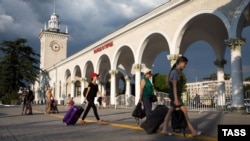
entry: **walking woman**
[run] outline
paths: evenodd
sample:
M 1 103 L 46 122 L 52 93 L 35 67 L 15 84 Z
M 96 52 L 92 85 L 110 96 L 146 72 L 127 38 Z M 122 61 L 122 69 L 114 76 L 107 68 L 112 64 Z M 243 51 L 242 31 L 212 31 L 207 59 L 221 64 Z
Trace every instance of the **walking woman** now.
M 199 131 L 195 130 L 191 123 L 187 113 L 187 109 L 183 102 L 181 98 L 182 94 L 182 86 L 183 82 L 182 71 L 186 66 L 188 62 L 188 60 L 186 57 L 182 56 L 178 58 L 176 62 L 171 69 L 168 77 L 168 81 L 170 88 L 169 98 L 171 99 L 170 106 L 169 110 L 164 120 L 163 129 L 162 128 L 162 133 L 166 135 L 172 135 L 172 133 L 167 131 L 169 130 L 167 128 L 171 118 L 173 112 L 176 106 L 180 107 L 180 108 L 183 112 L 187 122 L 187 125 L 189 129 L 191 132 L 192 136 L 197 136 L 201 134 L 201 131 Z
M 103 121 L 105 120 L 100 120 L 97 110 L 95 103 L 94 105 L 94 100 L 97 95 L 98 91 L 98 86 L 96 82 L 97 78 L 98 80 L 99 74 L 96 73 L 92 73 L 92 81 L 89 83 L 88 88 L 86 94 L 85 100 L 84 102 L 88 101 L 88 104 L 86 109 L 82 117 L 82 119 L 81 124 L 84 125 L 87 123 L 84 121 L 90 109 L 91 108 L 92 108 L 98 124 L 100 125 L 107 124 Z
M 140 97 L 139 102 L 143 102 L 144 110 L 145 108 L 146 117 L 147 117 L 151 114 L 152 110 L 152 106 L 151 97 L 153 94 L 153 86 L 150 80 L 149 79 L 151 78 L 152 74 L 150 69 L 146 68 L 145 68 L 144 72 L 143 70 L 144 75 L 141 81 L 140 86 Z

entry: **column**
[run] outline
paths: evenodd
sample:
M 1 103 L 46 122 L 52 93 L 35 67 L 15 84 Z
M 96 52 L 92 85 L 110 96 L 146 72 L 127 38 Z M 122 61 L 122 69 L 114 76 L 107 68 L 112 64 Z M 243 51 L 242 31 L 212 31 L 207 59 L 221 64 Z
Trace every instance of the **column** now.
M 217 104 L 219 109 L 224 109 L 225 107 L 226 102 L 225 99 L 226 99 L 225 96 L 225 87 L 224 72 L 224 65 L 226 64 L 226 60 L 222 59 L 223 60 L 216 59 L 218 60 L 214 61 L 214 63 L 217 67 L 217 88 L 216 93 L 217 91 L 217 97 L 218 99 Z
M 101 94 L 102 90 L 102 86 L 100 80 L 96 80 L 96 83 L 98 87 L 98 91 L 97 96 L 98 98 L 99 91 Z
M 99 92 L 98 93 L 102 94 L 102 84 L 99 79 L 98 81 L 97 79 L 98 89 Z M 97 94 L 97 96 L 98 96 L 98 95 Z
M 83 92 L 85 87 L 85 84 L 87 80 L 87 78 L 82 78 L 81 81 L 81 102 L 85 101 L 84 100 Z
M 111 105 L 115 105 L 116 90 L 116 77 L 117 71 L 115 70 L 110 70 L 109 72 L 111 77 L 110 80 L 110 84 L 111 82 L 110 87 L 111 91 L 110 92 L 110 103 Z
M 67 89 L 67 84 L 68 83 L 64 82 L 62 88 L 63 91 L 62 92 L 63 95 L 62 96 L 64 100 L 67 98 L 68 94 L 68 89 L 67 91 L 68 87 Z
M 134 65 L 135 75 L 135 104 L 137 104 L 139 100 L 140 96 L 140 88 L 141 74 L 142 65 L 140 64 L 136 64 Z
M 102 92 L 102 96 L 106 96 L 106 94 L 105 83 L 103 83 L 101 87 Z
M 130 80 L 129 76 L 126 75 L 125 77 L 126 89 L 126 90 L 125 94 L 126 92 L 125 97 L 126 106 L 129 105 L 128 100 L 130 97 L 131 93 Z
M 225 41 L 228 46 L 230 47 L 231 51 L 231 71 L 232 89 L 232 111 L 235 112 L 245 112 L 244 107 L 244 102 L 243 83 L 243 79 L 242 68 L 241 49 L 242 45 L 246 42 L 242 39 L 229 39 Z
M 176 61 L 181 55 L 179 54 L 169 54 L 171 55 L 167 55 L 167 58 L 170 62 L 171 68 L 173 66 Z
M 75 80 L 72 80 L 71 83 L 71 92 L 70 90 L 71 97 L 75 97 L 75 90 L 74 92 L 75 86 Z

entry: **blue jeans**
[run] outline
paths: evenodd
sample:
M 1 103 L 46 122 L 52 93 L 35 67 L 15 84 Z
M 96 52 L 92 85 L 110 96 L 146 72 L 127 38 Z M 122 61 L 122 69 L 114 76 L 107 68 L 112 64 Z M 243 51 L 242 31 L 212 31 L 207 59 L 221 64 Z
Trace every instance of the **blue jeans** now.
M 151 113 L 152 111 L 152 103 L 149 97 L 144 97 L 142 99 L 144 108 L 146 115 L 147 118 Z

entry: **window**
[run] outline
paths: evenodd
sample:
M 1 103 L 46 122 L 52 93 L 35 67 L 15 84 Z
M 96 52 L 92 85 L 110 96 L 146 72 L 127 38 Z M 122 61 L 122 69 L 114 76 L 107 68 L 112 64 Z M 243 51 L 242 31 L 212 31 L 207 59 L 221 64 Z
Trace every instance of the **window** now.
M 78 79 L 75 83 L 75 91 L 74 95 L 76 96 L 80 96 L 81 94 L 81 83 Z

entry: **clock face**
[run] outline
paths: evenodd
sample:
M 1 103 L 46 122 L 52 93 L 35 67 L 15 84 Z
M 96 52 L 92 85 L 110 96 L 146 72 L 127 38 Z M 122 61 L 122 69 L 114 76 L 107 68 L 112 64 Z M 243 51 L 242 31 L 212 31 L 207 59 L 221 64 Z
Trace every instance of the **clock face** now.
M 56 52 L 58 52 L 60 50 L 60 46 L 59 43 L 55 42 L 57 41 L 52 41 L 50 44 L 51 49 Z

